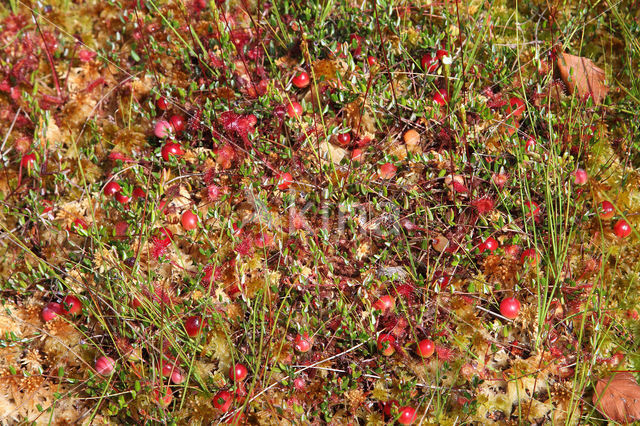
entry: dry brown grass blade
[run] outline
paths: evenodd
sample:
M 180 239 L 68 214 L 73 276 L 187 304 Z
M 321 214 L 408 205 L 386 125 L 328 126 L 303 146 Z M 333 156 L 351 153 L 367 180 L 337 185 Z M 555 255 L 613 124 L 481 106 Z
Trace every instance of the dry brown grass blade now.
M 593 402 L 598 410 L 609 419 L 624 424 L 631 423 L 640 419 L 640 387 L 631 373 L 625 372 L 618 373 L 613 376 L 598 380 L 595 386 L 596 391 L 593 397 Z
M 595 104 L 600 104 L 607 94 L 610 89 L 604 85 L 605 74 L 604 70 L 596 66 L 590 59 L 569 54 L 562 52 L 558 57 L 557 64 L 562 79 L 567 85 L 572 95 L 576 90 L 579 97 L 584 99 L 590 94 Z

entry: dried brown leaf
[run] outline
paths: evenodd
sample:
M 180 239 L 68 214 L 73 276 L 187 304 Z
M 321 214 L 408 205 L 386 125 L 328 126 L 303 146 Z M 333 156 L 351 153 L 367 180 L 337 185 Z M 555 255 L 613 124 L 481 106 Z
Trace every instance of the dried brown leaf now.
M 595 104 L 599 104 L 606 96 L 609 89 L 604 85 L 605 73 L 602 69 L 596 66 L 590 59 L 561 52 L 558 58 L 557 64 L 562 79 L 567 85 L 572 95 L 576 90 L 581 99 L 591 95 Z
M 598 410 L 606 417 L 611 420 L 622 423 L 631 423 L 640 419 L 640 387 L 631 373 L 625 372 L 621 372 L 609 377 L 598 380 L 595 386 L 595 393 L 593 397 L 593 402 Z

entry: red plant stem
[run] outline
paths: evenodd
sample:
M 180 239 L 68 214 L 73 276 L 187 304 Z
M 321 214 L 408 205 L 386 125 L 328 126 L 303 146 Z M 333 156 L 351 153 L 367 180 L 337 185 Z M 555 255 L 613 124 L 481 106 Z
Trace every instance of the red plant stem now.
M 52 56 L 48 46 L 35 15 L 32 11 L 32 15 L 36 24 L 39 33 L 42 39 L 45 48 L 45 52 L 52 72 L 54 83 L 58 97 L 62 99 L 62 94 L 57 73 L 54 65 Z

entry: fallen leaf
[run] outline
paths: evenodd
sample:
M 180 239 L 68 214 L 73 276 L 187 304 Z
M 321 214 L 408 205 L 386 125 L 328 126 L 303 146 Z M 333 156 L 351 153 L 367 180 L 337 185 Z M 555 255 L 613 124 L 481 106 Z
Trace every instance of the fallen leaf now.
M 325 141 L 320 144 L 319 148 L 319 152 L 322 158 L 331 161 L 336 165 L 340 164 L 347 152 L 345 149 L 336 146 L 330 143 Z
M 581 98 L 585 98 L 590 94 L 595 104 L 599 104 L 606 96 L 609 90 L 604 84 L 605 74 L 603 70 L 595 65 L 590 59 L 569 54 L 562 52 L 558 58 L 557 64 L 562 79 L 568 87 L 572 94 L 576 91 Z
M 593 402 L 600 413 L 609 419 L 621 423 L 631 423 L 640 419 L 640 387 L 631 373 L 626 372 L 622 372 L 609 377 L 598 380 L 595 386 L 595 393 L 593 397 Z

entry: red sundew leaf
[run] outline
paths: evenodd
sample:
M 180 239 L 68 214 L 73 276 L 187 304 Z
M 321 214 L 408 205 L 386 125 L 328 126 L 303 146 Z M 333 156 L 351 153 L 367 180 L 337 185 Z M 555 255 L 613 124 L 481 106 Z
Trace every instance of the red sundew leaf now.
M 467 193 L 469 192 L 465 185 L 455 181 L 453 181 L 452 184 L 454 191 L 461 193 Z
M 487 197 L 483 197 L 477 199 L 472 202 L 473 207 L 475 208 L 480 215 L 483 215 L 493 210 L 494 208 L 494 201 Z
M 171 238 L 164 238 L 152 237 L 152 256 L 156 259 L 165 254 L 168 250 L 168 248 L 171 244 Z
M 212 167 L 205 170 L 203 178 L 204 182 L 208 185 L 212 184 L 217 174 L 215 168 Z
M 203 284 L 209 285 L 210 283 L 218 280 L 221 276 L 222 272 L 222 268 L 218 267 L 213 264 L 207 264 L 203 270 L 204 275 L 202 280 Z
M 221 198 L 222 192 L 222 191 L 220 187 L 214 184 L 212 184 L 207 187 L 207 194 L 208 200 L 212 202 L 216 201 Z
M 231 166 L 231 164 L 235 157 L 235 150 L 228 143 L 219 148 L 215 151 L 218 156 L 217 161 L 223 169 L 229 169 Z
M 249 237 L 245 237 L 236 247 L 236 252 L 242 256 L 248 256 L 252 253 L 253 249 L 253 238 Z
M 437 345 L 436 344 L 436 348 L 435 348 L 437 356 L 440 360 L 446 361 L 450 361 L 453 360 L 454 356 L 454 351 L 443 346 Z
M 26 17 L 22 15 L 18 15 L 10 14 L 4 21 L 3 25 L 6 30 L 10 33 L 15 33 L 22 29 L 26 25 L 27 21 Z
M 408 299 L 413 300 L 415 297 L 415 292 L 416 288 L 412 285 L 408 283 L 404 283 L 395 287 L 395 291 L 397 296 L 401 296 Z
M 131 162 L 134 160 L 121 153 L 117 151 L 113 151 L 109 154 L 108 158 L 111 160 L 120 160 L 124 162 Z
M 97 55 L 97 53 L 86 49 L 82 49 L 78 51 L 78 58 L 83 62 L 89 62 L 93 60 Z
M 609 419 L 621 423 L 631 423 L 640 419 L 640 387 L 631 373 L 626 372 L 617 373 L 610 377 L 600 379 L 596 384 L 593 402 L 600 413 Z
M 250 36 L 248 32 L 242 29 L 236 29 L 231 31 L 231 36 L 230 38 L 232 42 L 238 50 L 242 50 L 243 47 L 249 42 Z

